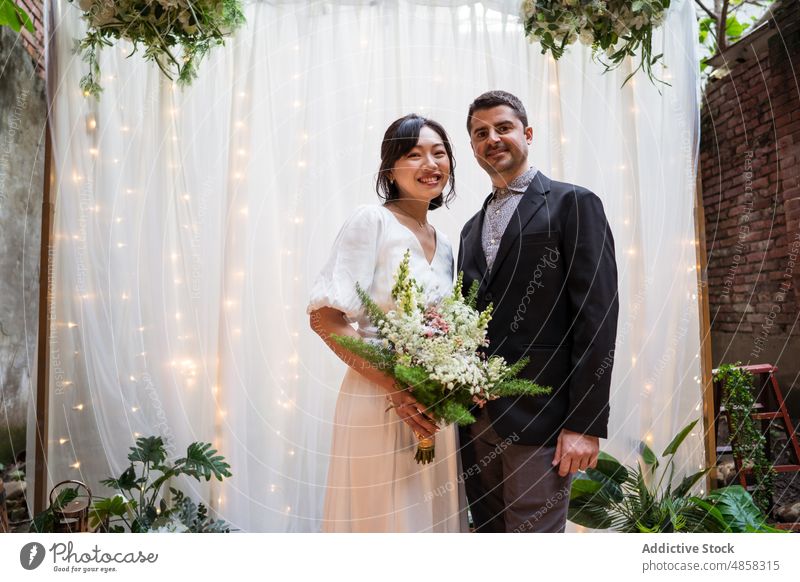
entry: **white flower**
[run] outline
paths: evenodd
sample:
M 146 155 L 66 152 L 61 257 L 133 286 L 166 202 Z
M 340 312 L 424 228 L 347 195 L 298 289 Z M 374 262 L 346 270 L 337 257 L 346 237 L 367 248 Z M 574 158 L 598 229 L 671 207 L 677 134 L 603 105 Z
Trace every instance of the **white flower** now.
M 592 30 L 586 29 L 582 29 L 579 35 L 579 39 L 581 43 L 586 46 L 591 46 L 594 42 L 594 34 Z
M 535 0 L 524 0 L 521 6 L 521 15 L 524 21 L 526 20 L 534 15 L 536 8 Z

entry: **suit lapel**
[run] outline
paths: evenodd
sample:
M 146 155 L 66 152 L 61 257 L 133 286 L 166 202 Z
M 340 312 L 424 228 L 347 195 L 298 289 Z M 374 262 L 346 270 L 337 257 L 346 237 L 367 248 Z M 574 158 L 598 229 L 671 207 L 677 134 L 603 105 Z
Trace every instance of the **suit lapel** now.
M 488 285 L 491 285 L 495 275 L 499 270 L 503 262 L 513 249 L 519 249 L 517 241 L 525 228 L 532 218 L 544 205 L 546 201 L 546 195 L 550 189 L 550 180 L 540 172 L 537 172 L 514 212 L 502 237 L 492 269 L 488 277 Z
M 486 208 L 491 198 L 491 194 L 485 200 L 482 207 L 479 218 L 473 222 L 472 226 L 464 241 L 465 249 L 474 259 L 477 269 L 480 274 L 480 281 L 482 285 L 486 277 L 487 267 L 486 259 L 482 244 L 482 234 L 485 217 Z

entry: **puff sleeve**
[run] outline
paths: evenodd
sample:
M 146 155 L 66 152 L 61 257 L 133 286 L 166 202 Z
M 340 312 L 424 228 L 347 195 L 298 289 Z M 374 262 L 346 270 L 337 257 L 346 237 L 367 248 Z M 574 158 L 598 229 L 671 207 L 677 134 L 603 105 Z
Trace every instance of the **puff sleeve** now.
M 354 322 L 363 309 L 361 302 L 356 292 L 356 282 L 364 289 L 369 290 L 373 280 L 382 225 L 380 207 L 367 205 L 358 208 L 347 220 L 341 229 L 334 243 L 326 263 L 312 285 L 307 309 L 307 313 L 323 307 L 330 307 L 343 312 L 350 323 Z

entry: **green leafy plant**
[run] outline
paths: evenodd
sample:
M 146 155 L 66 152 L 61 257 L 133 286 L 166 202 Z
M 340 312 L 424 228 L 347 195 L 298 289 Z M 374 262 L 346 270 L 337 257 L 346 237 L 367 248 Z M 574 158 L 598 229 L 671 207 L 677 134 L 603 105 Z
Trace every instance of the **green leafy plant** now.
M 35 32 L 33 21 L 24 9 L 15 2 L 11 0 L 0 0 L 0 26 L 6 26 L 19 33 L 23 27 L 31 33 Z
M 704 0 L 695 0 L 695 4 L 700 8 L 698 12 L 698 27 L 700 44 L 705 50 L 706 54 L 701 57 L 700 65 L 701 71 L 705 72 L 709 65 L 708 59 L 718 53 L 723 51 L 731 44 L 741 39 L 764 12 L 773 4 L 774 0 L 715 0 L 711 2 Z
M 698 422 L 694 421 L 682 429 L 664 450 L 661 457 L 669 457 L 659 474 L 661 463 L 656 455 L 644 442 L 640 443 L 641 458 L 636 468 L 626 467 L 612 456 L 601 451 L 596 468 L 579 473 L 573 481 L 567 519 L 585 527 L 637 533 L 680 532 L 772 532 L 780 531 L 766 524 L 765 518 L 748 493 L 740 486 L 725 487 L 714 491 L 703 497 L 692 495 L 691 490 L 711 469 L 706 468 L 684 478 L 673 488 L 674 454 Z
M 776 473 L 766 454 L 766 439 L 757 422 L 751 416 L 755 409 L 756 400 L 753 394 L 754 382 L 752 374 L 739 367 L 740 363 L 735 364 L 725 364 L 719 367 L 714 379 L 722 384 L 723 394 L 723 404 L 729 415 L 730 421 L 729 431 L 733 454 L 741 460 L 743 466 L 751 469 L 755 481 L 754 500 L 764 513 L 770 510 L 774 489 L 774 480 Z
M 195 532 L 208 531 L 230 531 L 229 526 L 222 521 L 209 519 L 204 504 L 196 505 L 179 490 L 169 486 L 170 499 L 161 496 L 161 489 L 172 479 L 181 475 L 208 481 L 213 477 L 220 481 L 231 476 L 230 467 L 210 444 L 196 442 L 189 445 L 186 456 L 178 459 L 172 465 L 167 460 L 167 454 L 162 437 L 139 437 L 128 456 L 131 464 L 119 477 L 104 480 L 100 482 L 120 492 L 116 496 L 96 499 L 90 510 L 90 526 L 110 532 L 185 531 Z

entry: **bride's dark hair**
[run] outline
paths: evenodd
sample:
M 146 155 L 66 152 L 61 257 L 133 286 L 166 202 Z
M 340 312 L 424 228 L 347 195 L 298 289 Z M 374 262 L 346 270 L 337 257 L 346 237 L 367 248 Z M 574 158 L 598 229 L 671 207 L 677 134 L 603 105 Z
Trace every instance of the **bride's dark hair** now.
M 393 122 L 386 130 L 381 147 L 381 163 L 376 182 L 376 190 L 379 197 L 385 201 L 397 200 L 401 197 L 397 185 L 391 182 L 387 177 L 397 161 L 417 145 L 422 127 L 429 127 L 441 137 L 450 163 L 449 190 L 430 201 L 429 209 L 433 210 L 449 203 L 455 196 L 454 188 L 455 182 L 455 162 L 450 141 L 445 129 L 436 121 L 413 114 L 409 114 Z

